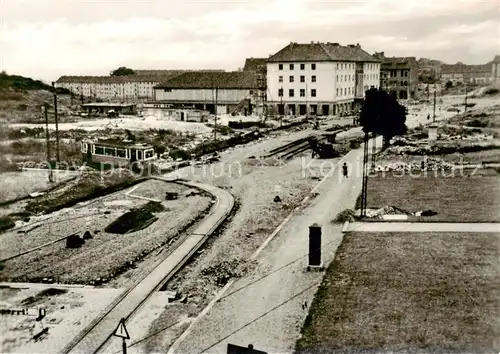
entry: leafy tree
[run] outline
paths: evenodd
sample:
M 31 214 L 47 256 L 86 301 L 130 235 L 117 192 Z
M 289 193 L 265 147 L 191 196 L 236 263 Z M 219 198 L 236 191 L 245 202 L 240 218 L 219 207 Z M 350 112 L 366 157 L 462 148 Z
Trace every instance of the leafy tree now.
M 366 91 L 365 99 L 361 110 L 360 119 L 360 123 L 365 133 L 373 133 L 384 136 L 384 147 L 387 147 L 391 138 L 395 136 L 405 134 L 407 130 L 405 123 L 406 119 L 406 108 L 397 101 L 397 96 L 395 92 L 389 94 L 381 89 L 372 88 Z
M 161 155 L 165 153 L 166 149 L 165 150 L 165 146 L 161 145 L 157 145 L 155 148 L 156 154 L 157 152 L 157 156 L 159 159 Z
M 131 69 L 123 66 L 110 72 L 110 76 L 124 76 L 133 75 L 136 73 Z
M 447 89 L 451 89 L 453 86 L 453 82 L 451 81 L 447 81 L 445 85 L 446 90 Z

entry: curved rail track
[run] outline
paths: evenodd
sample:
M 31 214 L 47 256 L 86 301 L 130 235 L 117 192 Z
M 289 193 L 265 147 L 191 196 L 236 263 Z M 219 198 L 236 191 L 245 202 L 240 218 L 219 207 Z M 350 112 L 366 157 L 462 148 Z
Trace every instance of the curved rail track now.
M 206 241 L 210 236 L 229 216 L 234 206 L 234 199 L 230 193 L 216 187 L 189 182 L 179 181 L 178 183 L 201 189 L 215 196 L 216 202 L 209 214 L 202 220 L 193 233 L 185 235 L 178 240 L 166 254 L 161 262 L 150 272 L 136 282 L 133 286 L 126 290 L 116 299 L 96 318 L 63 348 L 62 353 L 98 353 L 104 349 L 113 335 L 113 332 L 122 317 L 127 321 L 145 303 L 152 294 L 160 289 L 192 256 Z M 169 180 L 156 177 L 162 180 Z

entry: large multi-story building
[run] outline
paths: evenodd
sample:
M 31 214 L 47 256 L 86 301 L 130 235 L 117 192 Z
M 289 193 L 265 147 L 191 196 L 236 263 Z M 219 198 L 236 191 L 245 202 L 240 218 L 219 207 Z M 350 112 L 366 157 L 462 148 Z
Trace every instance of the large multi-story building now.
M 459 62 L 455 64 L 443 64 L 441 68 L 441 81 L 444 83 L 450 81 L 454 84 L 481 85 L 488 84 L 492 82 L 492 66 L 493 66 L 491 62 L 486 64 L 480 65 L 469 65 Z
M 119 101 L 140 100 L 152 99 L 154 92 L 153 88 L 160 83 L 168 79 L 184 73 L 186 71 L 178 70 L 143 71 L 139 70 L 135 75 L 123 76 L 61 76 L 55 83 L 56 87 L 62 87 L 70 90 L 74 95 L 89 97 L 93 99 L 98 99 Z
M 207 111 L 211 113 L 228 114 L 239 112 L 245 115 L 252 113 L 259 105 L 255 100 L 256 96 L 255 93 L 258 88 L 256 72 L 252 71 L 218 72 L 211 71 L 207 72 L 196 71 L 184 73 L 166 81 L 154 87 L 154 101 L 147 103 L 148 108 L 167 109 L 177 108 L 182 109 L 189 108 Z
M 379 88 L 380 61 L 363 50 L 358 44 L 345 46 L 335 43 L 312 42 L 308 44 L 301 44 L 292 42 L 288 45 L 267 59 L 267 98 L 268 106 L 273 107 L 278 114 L 299 115 L 335 115 L 345 112 L 350 112 L 360 107 L 365 91 L 372 87 Z
M 374 53 L 374 56 L 382 61 L 381 68 L 380 87 L 386 91 L 391 92 L 395 91 L 399 99 L 406 99 L 415 97 L 418 86 L 418 64 L 415 57 L 386 57 L 384 52 Z

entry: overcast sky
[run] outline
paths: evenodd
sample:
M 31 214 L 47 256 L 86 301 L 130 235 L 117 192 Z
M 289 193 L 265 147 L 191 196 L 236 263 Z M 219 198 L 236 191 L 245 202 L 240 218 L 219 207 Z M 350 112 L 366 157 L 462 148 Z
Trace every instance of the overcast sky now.
M 500 54 L 500 0 L 369 0 L 337 0 L 280 0 L 276 1 L 240 0 L 227 1 L 116 0 L 0 0 L 1 27 L 0 32 L 0 68 L 10 74 L 19 74 L 49 81 L 64 75 L 107 75 L 112 69 L 123 66 L 139 69 L 186 69 L 219 68 L 233 70 L 243 66 L 246 57 L 265 57 L 276 52 L 291 42 L 329 41 L 344 44 L 359 43 L 367 52 L 383 51 L 390 56 L 430 57 L 452 63 L 459 61 L 471 64 L 487 63 L 496 54 Z

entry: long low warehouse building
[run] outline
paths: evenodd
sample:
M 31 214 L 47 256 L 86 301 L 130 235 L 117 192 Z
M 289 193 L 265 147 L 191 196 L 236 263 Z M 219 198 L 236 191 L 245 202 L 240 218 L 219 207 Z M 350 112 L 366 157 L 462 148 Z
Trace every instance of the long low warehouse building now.
M 255 72 L 191 72 L 185 73 L 164 82 L 158 85 L 154 88 L 154 102 L 148 102 L 156 105 L 158 110 L 164 107 L 174 107 L 180 109 L 187 107 L 210 112 L 212 114 L 230 114 L 236 112 L 246 115 L 252 114 L 258 103 L 258 89 L 257 80 Z

